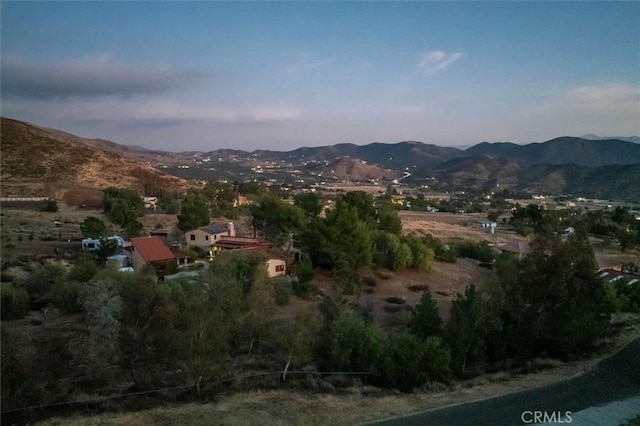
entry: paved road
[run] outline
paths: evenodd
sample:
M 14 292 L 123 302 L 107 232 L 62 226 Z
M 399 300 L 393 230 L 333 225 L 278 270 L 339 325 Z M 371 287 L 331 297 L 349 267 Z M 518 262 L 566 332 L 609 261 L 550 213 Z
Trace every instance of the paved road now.
M 640 338 L 633 341 L 617 354 L 598 363 L 596 367 L 583 375 L 556 384 L 485 400 L 425 411 L 417 414 L 383 420 L 375 424 L 384 425 L 411 425 L 456 426 L 467 425 L 480 426 L 521 425 L 534 423 L 534 411 L 546 412 L 548 417 L 555 414 L 556 421 L 551 423 L 568 423 L 567 411 L 574 413 L 593 407 L 604 405 L 612 401 L 633 400 L 640 395 Z M 579 422 L 573 421 L 574 425 Z

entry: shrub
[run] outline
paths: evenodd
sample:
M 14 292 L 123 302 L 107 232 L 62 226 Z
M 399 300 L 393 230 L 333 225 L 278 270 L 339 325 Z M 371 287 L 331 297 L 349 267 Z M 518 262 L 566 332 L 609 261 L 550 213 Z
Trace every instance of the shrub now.
M 79 300 L 79 295 L 83 285 L 82 283 L 71 281 L 57 283 L 52 290 L 52 301 L 55 307 L 66 313 L 73 313 L 82 312 L 82 307 Z
M 273 288 L 275 301 L 279 305 L 288 305 L 293 294 L 293 290 L 291 282 L 287 279 L 281 279 L 275 281 Z
M 58 207 L 56 200 L 46 200 L 43 205 L 41 209 L 41 211 L 50 212 L 57 212 L 59 208 Z
M 2 320 L 11 320 L 24 318 L 28 312 L 29 306 L 29 295 L 24 289 L 15 287 L 11 284 L 3 283 L 0 287 L 1 308 L 0 311 Z

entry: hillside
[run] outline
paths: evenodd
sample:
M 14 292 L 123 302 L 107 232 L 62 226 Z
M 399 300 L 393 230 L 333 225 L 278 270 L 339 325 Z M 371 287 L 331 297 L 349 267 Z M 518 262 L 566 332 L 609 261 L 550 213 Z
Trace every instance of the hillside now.
M 581 166 L 573 164 L 533 164 L 522 161 L 486 156 L 476 156 L 454 159 L 441 164 L 439 168 L 428 175 L 435 177 L 442 183 L 457 189 L 475 189 L 487 191 L 505 189 L 531 193 L 560 194 L 579 194 L 585 197 L 634 201 L 640 200 L 640 186 L 636 183 L 640 181 L 640 163 L 624 165 L 610 165 L 598 167 Z M 416 175 L 414 179 L 419 179 L 426 175 Z
M 571 137 L 561 137 L 541 143 L 533 143 L 525 145 L 519 145 L 511 143 L 490 143 L 484 142 L 467 149 L 464 153 L 468 156 L 475 156 L 480 155 L 505 158 L 538 164 L 574 164 L 584 166 L 597 167 L 609 165 L 619 165 L 640 163 L 640 145 L 631 142 L 614 139 L 598 140 L 593 140 Z
M 399 173 L 373 165 L 368 164 L 364 161 L 354 158 L 346 157 L 342 157 L 330 163 L 325 167 L 330 169 L 332 174 L 341 179 L 347 179 L 355 181 L 364 181 L 372 179 L 379 180 L 391 180 L 398 177 Z
M 59 131 L 41 128 L 30 124 L 2 117 L 0 135 L 2 192 L 4 196 L 52 196 L 61 190 L 77 187 L 104 188 L 114 186 L 137 189 L 140 193 L 156 191 L 160 189 L 179 190 L 186 188 L 187 184 L 185 180 L 165 174 L 149 166 L 139 163 L 111 150 L 102 149 L 85 139 Z

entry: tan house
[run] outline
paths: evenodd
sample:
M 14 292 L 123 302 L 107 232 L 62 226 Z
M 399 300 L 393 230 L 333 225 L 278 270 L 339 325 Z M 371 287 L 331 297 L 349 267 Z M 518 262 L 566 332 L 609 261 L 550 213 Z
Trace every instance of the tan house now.
M 268 277 L 272 278 L 286 275 L 287 270 L 286 266 L 286 262 L 284 259 L 276 257 L 271 257 L 266 261 Z
M 287 262 L 285 258 L 273 252 L 268 245 L 253 245 L 251 246 L 245 246 L 233 249 L 227 249 L 220 252 L 219 256 L 226 256 L 243 255 L 260 258 L 260 259 L 264 260 L 269 278 L 273 278 L 287 275 Z
M 177 269 L 177 259 L 175 255 L 165 243 L 161 237 L 155 236 L 139 237 L 131 239 L 131 245 L 129 249 L 131 252 L 131 262 L 134 269 L 137 270 L 147 266 L 152 266 L 158 277 L 162 279 L 165 275 L 174 273 Z
M 186 246 L 197 246 L 208 252 L 212 249 L 213 245 L 223 237 L 235 237 L 235 228 L 233 223 L 229 222 L 224 224 L 213 224 L 192 230 L 185 233 Z

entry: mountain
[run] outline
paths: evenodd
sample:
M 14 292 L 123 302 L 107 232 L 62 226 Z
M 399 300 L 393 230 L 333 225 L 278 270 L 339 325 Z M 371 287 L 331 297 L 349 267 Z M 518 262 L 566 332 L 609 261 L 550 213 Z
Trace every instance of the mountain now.
M 323 169 L 330 170 L 332 175 L 340 179 L 356 181 L 379 180 L 392 180 L 400 176 L 402 173 L 388 169 L 384 169 L 378 166 L 369 164 L 365 161 L 349 157 L 341 157 L 321 167 Z
M 640 144 L 616 139 L 591 140 L 585 138 L 563 137 L 540 143 L 521 145 L 507 142 L 493 143 L 484 142 L 464 150 L 410 141 L 392 144 L 376 143 L 361 146 L 347 143 L 329 146 L 305 147 L 289 151 L 258 150 L 251 152 L 234 149 L 219 149 L 207 152 L 193 151 L 173 153 L 123 145 L 101 139 L 86 139 L 55 129 L 48 129 L 9 119 L 2 118 L 2 192 L 8 195 L 48 195 L 57 189 L 78 186 L 98 187 L 119 186 L 139 188 L 140 192 L 150 188 L 178 189 L 187 187 L 187 179 L 259 180 L 283 183 L 362 182 L 373 180 L 390 183 L 401 176 L 408 183 L 423 184 L 443 189 L 496 191 L 504 188 L 533 193 L 540 192 L 551 194 L 572 193 L 590 197 L 640 201 Z M 161 167 L 169 176 L 150 166 Z
M 593 140 L 571 137 L 561 137 L 541 143 L 533 143 L 525 145 L 519 145 L 511 143 L 493 143 L 483 142 L 468 149 L 463 153 L 468 156 L 480 155 L 505 158 L 537 164 L 572 164 L 595 167 L 618 164 L 619 165 L 640 163 L 640 146 L 631 142 L 614 139 L 598 140 Z
M 485 191 L 497 191 L 503 189 L 513 190 L 517 192 L 555 194 L 579 194 L 584 197 L 636 201 L 640 200 L 640 167 L 640 163 L 625 165 L 609 165 L 598 167 L 581 166 L 574 164 L 533 164 L 518 160 L 486 156 L 469 157 L 453 159 L 442 164 L 439 168 L 428 175 L 432 179 L 453 189 L 473 189 Z M 412 176 L 414 181 L 426 176 Z
M 172 190 L 181 190 L 187 187 L 187 182 L 179 178 L 167 175 L 152 167 L 127 158 L 126 154 L 127 150 L 111 146 L 109 150 L 98 146 L 102 143 L 55 130 L 38 127 L 27 123 L 2 117 L 1 121 L 0 140 L 2 193 L 6 196 L 54 196 L 59 191 L 76 187 L 104 188 L 111 186 L 132 188 L 142 192 L 153 192 L 161 189 Z
M 593 134 L 589 134 L 581 136 L 581 138 L 591 140 L 597 140 L 616 139 L 634 143 L 639 144 L 640 144 L 640 136 L 633 136 L 623 137 L 619 136 L 611 137 L 603 137 Z
M 267 161 L 283 161 L 288 163 L 299 164 L 310 161 L 320 162 L 331 161 L 341 157 L 351 157 L 386 168 L 401 169 L 410 169 L 420 167 L 431 167 L 451 158 L 463 155 L 461 150 L 449 147 L 444 147 L 413 141 L 406 141 L 394 144 L 378 143 L 373 143 L 365 145 L 358 145 L 347 143 L 316 147 L 305 147 L 286 152 L 266 150 L 257 150 L 249 153 L 242 151 L 234 151 L 232 155 L 236 160 L 240 158 Z M 211 158 L 229 158 L 228 150 L 216 150 L 201 154 Z

